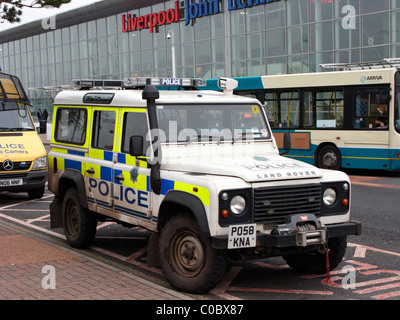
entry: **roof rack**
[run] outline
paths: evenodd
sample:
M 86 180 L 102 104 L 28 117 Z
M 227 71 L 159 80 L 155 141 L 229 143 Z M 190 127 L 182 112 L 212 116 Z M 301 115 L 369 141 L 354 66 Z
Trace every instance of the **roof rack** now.
M 400 58 L 386 58 L 386 59 L 379 61 L 364 62 L 352 63 L 340 63 L 324 64 L 320 64 L 320 68 L 321 67 L 325 69 L 331 69 L 354 70 L 364 70 L 368 69 L 391 68 L 399 68 L 400 66 Z

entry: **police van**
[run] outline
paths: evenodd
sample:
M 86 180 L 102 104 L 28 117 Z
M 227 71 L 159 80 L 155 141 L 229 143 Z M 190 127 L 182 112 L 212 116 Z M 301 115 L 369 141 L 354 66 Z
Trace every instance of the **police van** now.
M 0 72 L 0 192 L 4 191 L 11 192 L 27 192 L 31 199 L 41 198 L 43 196 L 47 179 L 47 153 L 37 132 L 31 115 L 29 110 L 30 102 L 18 77 Z
M 190 90 L 205 84 L 203 79 L 183 79 L 130 78 L 119 81 L 95 80 L 75 80 L 73 88 L 61 92 L 55 97 L 53 127 L 49 157 L 49 189 L 56 195 L 50 207 L 51 228 L 63 228 L 68 242 L 73 247 L 88 248 L 94 240 L 98 221 L 113 221 L 128 226 L 139 226 L 153 232 L 148 245 L 148 264 L 160 265 L 164 273 L 175 288 L 191 293 L 204 293 L 213 288 L 222 278 L 234 260 L 282 256 L 293 269 L 304 272 L 323 273 L 338 266 L 346 252 L 346 236 L 361 234 L 361 224 L 350 219 L 350 203 L 351 193 L 349 177 L 343 172 L 324 170 L 280 155 L 277 143 L 272 134 L 264 111 L 258 100 L 232 95 L 237 83 L 234 79 L 220 78 L 218 83 L 224 92 Z M 279 143 L 284 143 L 286 149 L 290 148 L 290 136 L 288 132 Z

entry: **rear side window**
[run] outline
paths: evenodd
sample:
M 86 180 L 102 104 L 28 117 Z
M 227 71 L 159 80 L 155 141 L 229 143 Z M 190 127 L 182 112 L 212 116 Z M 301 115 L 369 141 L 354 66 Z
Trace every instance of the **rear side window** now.
M 87 117 L 87 109 L 71 108 L 59 108 L 57 111 L 56 122 L 55 139 L 57 142 L 61 142 L 70 144 L 83 145 L 85 144 L 86 137 Z
M 116 115 L 116 111 L 111 111 L 97 110 L 94 112 L 93 121 L 92 146 L 94 148 L 112 151 L 113 150 L 114 138 L 115 133 Z

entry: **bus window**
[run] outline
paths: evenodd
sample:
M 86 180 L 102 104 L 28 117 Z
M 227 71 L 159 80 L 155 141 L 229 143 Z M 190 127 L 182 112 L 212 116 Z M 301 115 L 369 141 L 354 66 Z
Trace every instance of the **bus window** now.
M 381 129 L 386 129 L 388 125 L 388 112 L 387 103 L 380 101 L 380 88 L 375 88 L 373 89 L 364 89 L 356 90 L 355 95 L 356 102 L 355 105 L 355 112 L 354 127 L 362 129 L 370 129 L 374 128 Z
M 282 92 L 275 91 L 271 92 L 265 92 L 265 107 L 271 127 L 274 128 L 295 128 L 299 127 L 300 121 L 300 100 L 298 91 L 292 91 Z
M 400 87 L 397 87 L 396 90 L 395 108 L 394 115 L 395 113 L 395 128 L 398 133 L 400 133 Z
M 257 99 L 261 102 L 262 102 L 261 98 L 261 94 L 263 94 L 259 92 L 247 91 L 235 91 L 235 94 L 242 96 L 243 96 L 251 98 Z
M 343 89 L 337 89 L 333 90 L 325 89 L 320 89 L 318 90 L 308 90 L 304 92 L 304 126 L 314 128 L 325 128 L 329 129 L 336 128 L 343 128 L 344 102 L 344 93 Z

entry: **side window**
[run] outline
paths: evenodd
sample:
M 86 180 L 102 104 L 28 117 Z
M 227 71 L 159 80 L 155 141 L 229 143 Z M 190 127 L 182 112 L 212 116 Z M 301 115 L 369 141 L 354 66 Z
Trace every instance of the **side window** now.
M 57 111 L 56 120 L 55 141 L 60 142 L 71 144 L 81 145 L 85 144 L 86 137 L 87 117 L 87 109 L 69 108 L 59 108 Z
M 122 153 L 129 153 L 129 145 L 130 137 L 134 136 L 138 136 L 138 135 L 143 137 L 144 145 L 144 151 L 143 156 L 145 156 L 148 149 L 150 145 L 150 141 L 147 141 L 146 136 L 148 132 L 148 129 L 146 113 L 126 112 L 124 115 L 123 123 L 122 144 Z
M 328 89 L 308 90 L 304 92 L 304 127 L 321 128 L 325 128 L 329 129 L 336 128 L 343 128 L 344 104 L 344 90 L 340 88 L 335 89 Z
M 115 134 L 116 112 L 114 111 L 94 110 L 93 121 L 92 146 L 94 148 L 108 150 L 113 150 L 114 138 Z
M 265 107 L 270 124 L 272 128 L 292 128 L 299 127 L 300 119 L 300 99 L 298 91 L 292 90 L 294 91 L 280 92 L 267 92 L 265 95 Z
M 380 94 L 380 89 L 376 88 L 377 89 L 360 89 L 355 91 L 355 111 L 354 126 L 355 128 L 368 129 L 376 128 L 379 129 L 386 129 L 388 125 L 388 107 L 386 102 L 381 101 Z

